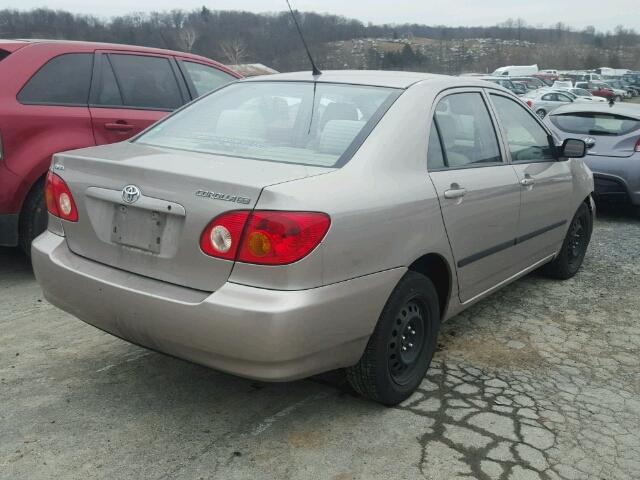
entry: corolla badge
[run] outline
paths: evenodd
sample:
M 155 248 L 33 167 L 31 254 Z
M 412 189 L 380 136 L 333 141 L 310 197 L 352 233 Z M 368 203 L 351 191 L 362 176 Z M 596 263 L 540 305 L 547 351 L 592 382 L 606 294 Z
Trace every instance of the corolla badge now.
M 123 188 L 122 193 L 122 198 L 124 202 L 130 204 L 135 202 L 139 199 L 141 195 L 141 191 L 137 186 L 133 185 L 128 185 Z

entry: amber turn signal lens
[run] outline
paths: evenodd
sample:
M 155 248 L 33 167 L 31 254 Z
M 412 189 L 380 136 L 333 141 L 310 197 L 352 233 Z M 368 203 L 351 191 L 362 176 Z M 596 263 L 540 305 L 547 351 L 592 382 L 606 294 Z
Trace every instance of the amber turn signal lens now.
M 268 236 L 265 233 L 257 231 L 250 234 L 247 241 L 247 246 L 249 250 L 254 256 L 259 257 L 263 257 L 267 255 L 271 252 L 271 243 Z

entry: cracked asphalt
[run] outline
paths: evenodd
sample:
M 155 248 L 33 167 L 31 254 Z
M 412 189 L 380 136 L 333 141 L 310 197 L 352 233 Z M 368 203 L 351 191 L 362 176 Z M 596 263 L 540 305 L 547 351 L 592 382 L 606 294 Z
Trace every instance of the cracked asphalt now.
M 354 396 L 339 372 L 288 384 L 266 384 L 236 378 L 136 347 L 101 332 L 46 304 L 26 259 L 14 250 L 0 250 L 0 479 L 12 479 L 354 479 L 640 479 L 640 217 L 616 208 L 601 213 L 583 269 L 574 279 L 561 283 L 533 274 L 506 288 L 443 325 L 437 356 L 418 392 L 397 408 L 385 408 Z

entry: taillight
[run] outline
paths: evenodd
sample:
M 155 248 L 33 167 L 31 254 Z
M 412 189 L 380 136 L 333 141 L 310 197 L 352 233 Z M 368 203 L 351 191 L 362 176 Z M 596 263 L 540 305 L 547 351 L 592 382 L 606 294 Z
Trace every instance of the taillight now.
M 73 222 L 78 222 L 78 212 L 71 192 L 62 178 L 52 172 L 48 172 L 45 185 L 45 199 L 48 211 L 53 215 L 62 219 Z
M 246 211 L 229 212 L 217 217 L 207 225 L 201 236 L 200 245 L 204 253 L 215 257 L 247 263 L 267 265 L 283 265 L 295 262 L 305 257 L 322 241 L 330 226 L 330 219 L 328 215 L 318 212 L 298 212 L 257 210 L 252 212 Z
M 213 219 L 201 234 L 200 243 L 201 250 L 208 255 L 229 260 L 235 260 L 242 235 L 243 230 L 250 213 L 248 210 L 239 210 L 225 213 Z
M 634 147 L 635 152 L 640 152 L 640 139 L 639 137 L 635 145 L 635 149 Z
M 532 100 L 527 100 L 526 102 L 529 107 L 532 108 L 533 108 L 533 104 Z

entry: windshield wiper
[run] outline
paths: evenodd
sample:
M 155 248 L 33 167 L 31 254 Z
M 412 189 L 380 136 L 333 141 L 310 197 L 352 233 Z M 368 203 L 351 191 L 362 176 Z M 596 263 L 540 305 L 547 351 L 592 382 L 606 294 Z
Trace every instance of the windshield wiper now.
M 591 135 L 601 135 L 610 136 L 614 136 L 617 134 L 614 132 L 607 131 L 594 129 L 593 130 L 589 130 L 588 133 Z

